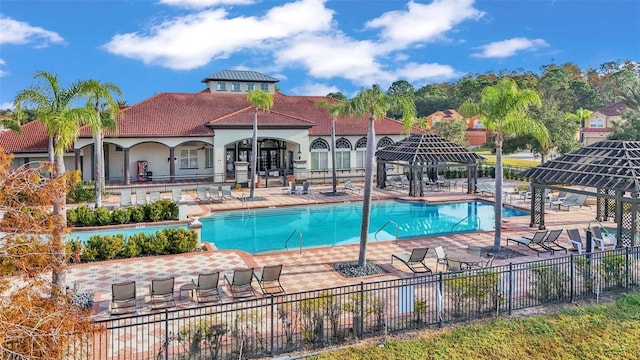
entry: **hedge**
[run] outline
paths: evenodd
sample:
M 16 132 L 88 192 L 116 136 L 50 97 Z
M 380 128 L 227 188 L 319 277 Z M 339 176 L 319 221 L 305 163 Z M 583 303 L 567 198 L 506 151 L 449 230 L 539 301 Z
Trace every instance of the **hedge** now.
M 150 204 L 127 208 L 117 209 L 110 211 L 104 207 L 100 207 L 95 210 L 85 205 L 82 205 L 74 209 L 67 210 L 67 225 L 80 227 L 87 226 L 103 226 L 115 224 L 123 224 L 145 222 L 154 222 L 166 220 L 175 220 L 178 216 L 178 207 L 176 203 L 167 199 L 162 199 Z

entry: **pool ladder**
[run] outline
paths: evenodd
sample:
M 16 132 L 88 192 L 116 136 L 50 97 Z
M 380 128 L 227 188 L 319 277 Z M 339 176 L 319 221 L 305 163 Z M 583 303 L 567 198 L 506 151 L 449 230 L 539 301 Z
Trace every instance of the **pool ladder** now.
M 285 247 L 288 251 L 288 243 L 291 238 L 297 233 L 299 236 L 299 251 L 300 255 L 302 252 L 303 240 L 303 236 L 301 232 L 297 229 L 295 229 L 289 236 L 285 242 Z
M 389 220 L 376 232 L 374 236 L 376 240 L 378 240 L 377 237 L 378 233 L 382 231 L 387 225 L 392 224 L 394 225 L 395 229 L 395 240 L 397 244 L 398 238 L 398 231 L 399 227 L 398 224 L 391 220 Z
M 455 227 L 460 224 L 464 221 L 472 217 L 476 219 L 477 219 L 477 225 L 476 232 L 479 232 L 481 227 L 481 223 L 480 218 L 476 215 L 469 215 L 467 216 L 455 224 L 451 227 L 451 232 L 453 232 Z

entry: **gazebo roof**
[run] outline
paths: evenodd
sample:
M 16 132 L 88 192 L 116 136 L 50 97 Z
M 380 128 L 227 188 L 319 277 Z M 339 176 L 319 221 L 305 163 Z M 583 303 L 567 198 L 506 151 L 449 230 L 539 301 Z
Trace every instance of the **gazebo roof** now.
M 532 182 L 555 184 L 576 185 L 632 192 L 640 192 L 640 141 L 629 141 L 605 140 L 582 148 L 574 152 L 567 154 L 525 171 L 519 175 L 531 178 Z
M 422 165 L 432 163 L 453 162 L 466 164 L 473 163 L 484 158 L 474 153 L 469 151 L 464 147 L 447 140 L 441 136 L 429 133 L 423 134 L 413 134 L 406 138 L 375 152 L 378 160 L 383 161 L 402 161 L 407 162 L 411 165 Z

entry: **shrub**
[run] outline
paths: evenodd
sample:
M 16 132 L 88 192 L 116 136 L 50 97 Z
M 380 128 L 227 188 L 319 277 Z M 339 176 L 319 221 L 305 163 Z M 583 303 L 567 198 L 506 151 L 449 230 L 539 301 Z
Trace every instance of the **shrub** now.
M 107 225 L 111 224 L 113 219 L 111 213 L 107 208 L 103 207 L 100 207 L 95 210 L 95 214 L 96 222 L 99 225 Z
M 127 241 L 128 247 L 133 248 L 137 248 L 140 255 L 149 255 L 154 254 L 153 241 L 155 240 L 155 236 L 151 234 L 139 233 L 128 236 Z
M 112 215 L 113 222 L 117 224 L 125 224 L 130 222 L 131 216 L 130 211 L 127 209 L 116 208 L 118 209 L 113 210 Z
M 145 217 L 149 220 L 153 222 L 155 222 L 163 220 L 163 205 L 157 202 L 151 204 L 145 205 Z
M 141 207 L 132 207 L 134 208 L 130 208 L 131 221 L 135 223 L 137 223 L 144 222 L 145 218 L 145 213 L 143 208 Z
M 617 254 L 606 253 L 601 261 L 600 267 L 604 277 L 605 285 L 606 290 L 621 288 L 625 286 L 626 270 L 626 259 L 625 255 L 615 255 Z
M 70 226 L 75 226 L 77 223 L 77 214 L 76 209 L 75 209 L 72 208 L 67 210 L 67 225 Z
M 106 260 L 115 258 L 123 251 L 125 242 L 124 243 L 123 234 L 118 234 L 116 235 L 108 235 L 104 236 L 98 235 L 91 236 L 87 242 L 86 246 L 86 250 L 90 251 L 93 255 L 95 253 L 94 260 Z
M 77 225 L 84 226 L 91 226 L 95 225 L 96 221 L 96 216 L 94 210 L 84 205 L 80 205 L 76 210 Z
M 169 253 L 168 247 L 169 245 L 169 239 L 167 233 L 167 228 L 156 232 L 154 241 L 150 242 L 150 250 L 151 250 L 150 254 L 160 255 Z
M 80 262 L 83 249 L 83 243 L 79 240 L 70 240 L 65 243 L 66 252 L 66 256 L 65 256 L 67 263 Z
M 138 235 L 147 236 L 143 233 L 139 233 L 141 234 L 132 235 L 127 238 L 124 246 L 120 255 L 124 258 L 132 258 L 140 256 L 142 250 L 137 240 L 139 240 L 134 236 Z
M 181 228 L 171 228 L 163 230 L 159 232 L 163 234 L 167 237 L 168 246 L 167 244 L 167 251 L 170 253 L 180 253 L 191 252 L 195 250 L 197 246 L 197 234 L 193 231 L 187 229 Z M 160 235 L 155 236 L 159 237 Z
M 569 288 L 568 283 L 570 279 L 566 272 L 560 269 L 556 266 L 545 266 L 539 265 L 532 268 L 532 272 L 534 276 L 531 281 L 534 291 L 529 293 L 529 297 L 537 300 L 542 303 L 553 301 L 557 301 L 567 297 Z
M 161 206 L 162 215 L 162 219 L 165 220 L 173 220 L 178 218 L 178 210 L 179 212 L 178 206 L 176 203 L 170 200 L 166 199 L 163 199 L 158 201 L 154 204 Z

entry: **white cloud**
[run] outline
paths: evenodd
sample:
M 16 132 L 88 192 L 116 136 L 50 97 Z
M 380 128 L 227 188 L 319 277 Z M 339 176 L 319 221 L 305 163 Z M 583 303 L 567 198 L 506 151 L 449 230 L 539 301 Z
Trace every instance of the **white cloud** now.
M 203 9 L 208 7 L 212 7 L 226 5 L 246 5 L 251 4 L 255 2 L 254 0 L 160 0 L 160 3 L 171 6 L 194 9 Z
M 5 103 L 0 103 L 0 110 L 4 110 L 8 109 L 12 110 L 14 109 L 13 104 L 12 102 L 3 102 Z
M 436 80 L 441 81 L 448 80 L 460 76 L 460 74 L 454 70 L 451 66 L 434 63 L 430 64 L 425 64 L 409 63 L 393 72 L 396 78 L 408 79 L 409 82 L 416 82 L 428 80 L 432 81 Z
M 204 65 L 216 58 L 225 58 L 234 52 L 259 48 L 270 42 L 281 41 L 297 34 L 329 29 L 333 11 L 324 7 L 324 0 L 300 0 L 270 9 L 263 17 L 244 17 L 228 18 L 228 13 L 221 9 L 204 11 L 166 21 L 151 28 L 149 34 L 130 33 L 116 35 L 104 46 L 109 52 L 127 57 L 141 60 L 149 64 L 157 64 L 174 69 L 193 69 Z
M 467 20 L 480 19 L 485 14 L 473 7 L 474 0 L 436 0 L 429 4 L 422 4 L 410 1 L 406 11 L 390 11 L 377 18 L 366 23 L 366 28 L 380 28 L 382 37 L 385 41 L 391 45 L 402 47 L 412 43 L 421 42 L 432 42 L 443 38 L 445 33 L 451 30 L 457 25 Z
M 494 42 L 476 48 L 482 50 L 473 54 L 471 56 L 482 58 L 503 58 L 516 55 L 517 52 L 526 50 L 529 51 L 533 51 L 549 46 L 547 42 L 542 39 L 530 39 L 518 37 L 506 40 Z
M 1 69 L 0 70 L 0 77 L 4 77 L 4 76 L 8 75 L 8 72 Z M 4 60 L 2 59 L 0 59 L 0 66 L 2 66 L 6 64 Z
M 321 83 L 307 83 L 303 85 L 298 87 L 291 88 L 292 95 L 302 95 L 321 96 L 325 96 L 330 93 L 333 93 L 341 91 L 335 86 L 329 85 Z
M 3 15 L 0 15 L 0 44 L 21 44 L 36 43 L 38 47 L 45 47 L 49 45 L 49 43 L 60 43 L 64 41 L 62 37 L 58 33 L 44 29 L 40 27 L 35 27 L 25 22 L 18 21 Z

